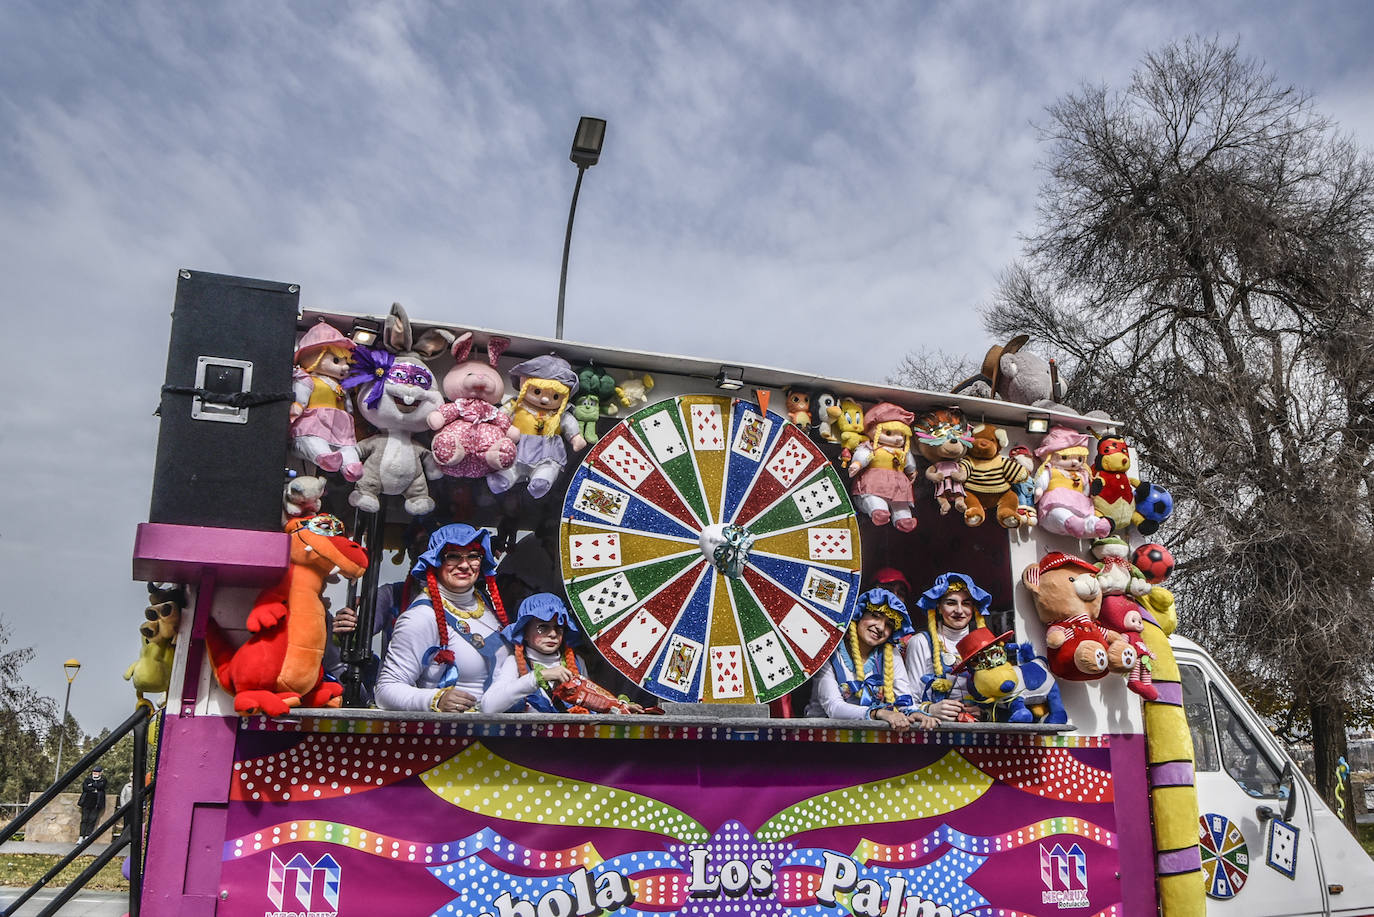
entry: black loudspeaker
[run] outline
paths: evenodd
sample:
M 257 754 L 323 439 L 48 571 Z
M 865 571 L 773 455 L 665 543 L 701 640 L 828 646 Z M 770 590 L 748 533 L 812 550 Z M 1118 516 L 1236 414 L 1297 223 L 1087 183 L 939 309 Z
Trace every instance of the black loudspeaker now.
M 280 532 L 283 471 L 287 458 L 293 360 L 299 293 L 296 285 L 181 270 L 177 287 L 165 380 L 160 403 L 160 427 L 149 518 L 151 522 Z

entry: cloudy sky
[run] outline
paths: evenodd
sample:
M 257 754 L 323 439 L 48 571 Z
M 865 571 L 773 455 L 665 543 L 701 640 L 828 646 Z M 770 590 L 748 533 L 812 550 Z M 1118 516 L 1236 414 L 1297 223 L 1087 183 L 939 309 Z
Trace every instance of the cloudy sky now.
M 62 699 L 64 658 L 82 660 L 71 709 L 88 731 L 121 720 L 131 708 L 132 692 L 119 676 L 136 655 L 144 591 L 129 579 L 134 526 L 147 518 L 158 399 L 178 267 L 300 283 L 303 305 L 378 312 L 397 299 L 416 317 L 552 335 L 566 211 L 576 173 L 566 154 L 580 114 L 608 119 L 605 153 L 583 182 L 568 285 L 566 337 L 616 346 L 715 357 L 878 381 L 921 345 L 979 357 L 988 345 L 976 313 L 1035 221 L 1038 147 L 1034 127 L 1048 104 L 1087 81 L 1121 86 L 1144 51 L 1193 33 L 1239 39 L 1243 52 L 1264 59 L 1280 79 L 1316 93 L 1319 105 L 1368 147 L 1374 140 L 1369 92 L 1374 83 L 1374 4 L 1338 3 L 823 2 L 111 3 L 0 2 L 0 249 L 8 343 L 2 371 L 10 407 L 0 413 L 0 471 L 11 486 L 0 517 L 1 614 L 16 645 L 38 650 L 24 674 L 41 692 Z

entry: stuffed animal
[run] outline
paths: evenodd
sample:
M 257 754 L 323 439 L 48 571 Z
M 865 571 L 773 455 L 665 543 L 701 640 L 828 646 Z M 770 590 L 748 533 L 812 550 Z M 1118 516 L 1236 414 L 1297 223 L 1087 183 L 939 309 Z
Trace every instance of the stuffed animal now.
M 347 481 L 357 481 L 364 470 L 357 449 L 351 407 L 342 383 L 350 372 L 354 343 L 322 319 L 302 336 L 295 354 L 290 434 L 293 453 L 327 472 L 341 472 Z
M 418 339 L 413 337 L 409 319 L 400 303 L 394 303 L 385 328 L 386 350 L 364 347 L 355 348 L 354 372 L 343 384 L 348 388 L 358 388 L 358 410 L 379 432 L 361 443 L 358 450 L 364 461 L 363 473 L 349 497 L 349 503 L 364 512 L 378 512 L 381 495 L 403 495 L 405 512 L 413 516 L 426 515 L 436 506 L 428 491 L 427 481 L 443 476 L 429 450 L 414 442 L 413 435 L 429 428 L 428 416 L 442 405 L 443 398 L 425 361 L 440 355 L 454 339 L 450 332 L 432 328 Z
M 831 418 L 830 408 L 838 406 L 840 402 L 838 397 L 834 392 L 826 390 L 820 390 L 815 392 L 812 398 L 812 413 L 816 422 L 814 432 L 822 441 L 834 443 L 838 442 L 838 432 Z
M 449 401 L 427 416 L 427 424 L 435 433 L 431 446 L 435 461 L 443 474 L 461 478 L 481 478 L 493 471 L 510 467 L 514 462 L 519 431 L 511 426 L 509 416 L 500 407 L 505 391 L 505 382 L 496 367 L 500 356 L 510 344 L 508 339 L 494 336 L 488 341 L 486 361 L 469 360 L 474 338 L 470 331 L 458 336 L 450 349 L 456 365 L 445 374 L 441 387 L 444 395 Z
M 1139 482 L 1128 474 L 1131 464 L 1129 447 L 1125 440 L 1117 436 L 1103 436 L 1097 443 L 1097 453 L 1092 466 L 1091 492 L 1096 514 L 1112 522 L 1114 532 L 1124 532 L 1136 516 L 1134 493 Z
M 611 415 L 618 413 L 619 407 L 615 402 L 617 384 L 613 376 L 604 371 L 593 362 L 577 370 L 580 394 L 593 396 L 606 405 L 604 414 Z
M 970 469 L 962 463 L 971 443 L 971 434 L 962 412 L 954 408 L 942 408 L 924 412 L 915 419 L 912 429 L 917 449 L 929 464 L 923 475 L 935 485 L 934 495 L 941 515 L 947 515 L 952 507 L 967 517 L 968 507 L 966 502 L 964 483 Z
M 1090 476 L 1087 466 L 1089 436 L 1063 426 L 1055 426 L 1050 429 L 1034 454 L 1042 461 L 1034 477 L 1040 527 L 1050 532 L 1082 539 L 1106 536 L 1111 531 L 1112 522 L 1095 515 L 1090 495 Z
M 1136 662 L 1136 653 L 1121 635 L 1105 633 L 1095 622 L 1100 611 L 1102 596 L 1096 577 L 1096 568 L 1085 560 L 1060 552 L 1050 552 L 1038 563 L 1027 566 L 1022 575 L 1022 582 L 1031 593 L 1038 617 L 1047 627 L 1046 635 L 1047 657 L 1051 672 L 1060 679 L 1082 681 L 1102 678 L 1108 670 L 1124 674 L 1132 670 Z
M 1141 603 L 1153 616 L 1160 628 L 1166 636 L 1174 633 L 1177 627 L 1178 617 L 1174 595 L 1169 589 L 1156 585 L 1151 588 L 1150 592 L 1141 598 Z
M 838 406 L 827 409 L 827 415 L 834 429 L 837 440 L 842 447 L 841 460 L 847 464 L 850 460 L 853 453 L 865 440 L 864 430 L 865 426 L 864 410 L 859 403 L 849 398 L 845 398 L 840 401 Z
M 282 525 L 296 517 L 314 515 L 322 511 L 322 501 L 326 488 L 326 481 L 323 477 L 292 474 L 283 489 L 283 506 Z
M 788 386 L 783 392 L 787 417 L 794 424 L 801 428 L 805 432 L 809 433 L 813 424 L 812 407 L 812 397 L 809 391 L 800 387 Z
M 1018 512 L 1019 498 L 1013 487 L 1028 481 L 1030 474 L 1022 464 L 1002 454 L 1008 443 L 1006 432 L 990 423 L 981 423 L 971 427 L 968 454 L 963 461 L 966 473 L 964 484 L 967 505 L 964 520 L 968 526 L 982 525 L 990 508 L 994 508 L 998 524 L 1005 528 L 1014 529 L 1024 524 L 1024 517 Z
M 601 401 L 593 394 L 584 394 L 578 396 L 572 403 L 570 410 L 578 424 L 579 432 L 589 445 L 593 445 L 599 441 L 600 436 L 596 429 L 598 420 L 602 415 Z
M 655 384 L 653 377 L 647 373 L 639 377 L 632 377 L 628 378 L 615 387 L 615 393 L 620 405 L 628 409 L 648 402 L 648 392 L 652 390 Z
M 1142 573 L 1129 559 L 1130 548 L 1123 538 L 1114 535 L 1094 540 L 1090 551 L 1097 560 L 1097 578 L 1104 596 L 1123 595 L 1140 596 L 1149 592 L 1151 587 Z
M 1035 526 L 1039 520 L 1035 504 L 1035 485 L 1034 480 L 1035 462 L 1029 447 L 1019 444 L 1010 448 L 1009 457 L 1026 471 L 1026 477 L 1012 485 L 1011 489 L 1017 500 L 1016 510 L 1021 527 Z
M 1060 724 L 1067 722 L 1067 715 L 1062 703 L 1059 690 L 1044 657 L 1035 655 L 1030 643 L 1004 647 L 1003 642 L 1012 635 L 1012 631 L 995 638 L 987 627 L 975 628 L 956 645 L 961 660 L 952 671 L 957 674 L 969 669 L 969 698 L 989 710 L 991 720 L 998 722 L 1023 723 L 1038 722 Z
M 182 612 L 187 602 L 185 586 L 148 583 L 149 603 L 145 610 L 145 622 L 138 628 L 142 643 L 139 657 L 124 673 L 124 679 L 131 681 L 136 692 L 138 706 L 153 707 L 152 703 L 145 698 L 145 694 L 166 694 L 169 687 L 175 652 L 175 643 L 179 630 Z
M 220 684 L 234 696 L 234 709 L 243 716 L 259 711 L 271 716 L 282 715 L 298 705 L 340 707 L 342 687 L 338 682 L 324 680 L 322 660 L 329 634 L 321 595 L 327 582 L 337 573 L 355 580 L 363 575 L 369 560 L 363 548 L 345 537 L 343 523 L 334 516 L 323 514 L 290 521 L 285 528 L 290 538 L 289 565 L 281 581 L 258 595 L 245 623 L 250 638 L 235 650 L 218 624 L 211 619 L 206 635 L 209 654 Z
M 567 460 L 565 441 L 575 452 L 584 449 L 587 443 L 580 431 L 578 421 L 567 409 L 569 402 L 578 393 L 579 381 L 566 360 L 551 353 L 525 361 L 510 369 L 510 381 L 519 393 L 504 406 L 521 435 L 517 445 L 516 462 L 509 468 L 493 472 L 486 478 L 493 493 L 501 494 L 519 482 L 528 482 L 529 495 L 537 500 L 547 494 L 563 470 Z
M 1127 640 L 1137 655 L 1135 664 L 1127 674 L 1127 688 L 1148 701 L 1158 700 L 1159 690 L 1152 685 L 1152 673 L 1154 654 L 1146 644 L 1143 634 L 1145 626 L 1141 608 L 1136 602 L 1123 595 L 1104 595 L 1098 622 Z
M 857 508 L 868 515 L 875 525 L 892 524 L 898 531 L 909 532 L 915 529 L 917 522 L 913 515 L 914 495 L 911 483 L 916 473 L 916 463 L 910 449 L 912 412 L 889 402 L 882 402 L 865 412 L 864 429 L 869 438 L 854 451 L 848 469 L 850 478 L 859 476 L 853 488 L 854 502 Z

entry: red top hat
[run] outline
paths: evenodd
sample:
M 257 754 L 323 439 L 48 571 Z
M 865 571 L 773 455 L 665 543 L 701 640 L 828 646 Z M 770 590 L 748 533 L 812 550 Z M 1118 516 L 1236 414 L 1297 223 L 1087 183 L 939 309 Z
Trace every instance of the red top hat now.
M 953 667 L 952 672 L 957 673 L 963 671 L 970 660 L 984 650 L 996 643 L 1005 641 L 1014 635 L 1014 631 L 1009 631 L 999 636 L 994 636 L 991 630 L 985 627 L 980 627 L 974 629 L 958 642 L 956 649 L 960 657 L 959 663 Z

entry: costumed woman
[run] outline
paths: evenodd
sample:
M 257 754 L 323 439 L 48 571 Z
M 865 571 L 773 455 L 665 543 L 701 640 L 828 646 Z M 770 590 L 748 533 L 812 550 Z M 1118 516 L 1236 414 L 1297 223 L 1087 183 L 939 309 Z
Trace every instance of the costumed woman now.
M 384 709 L 451 713 L 475 710 L 493 673 L 511 652 L 500 632 L 509 622 L 493 579 L 496 563 L 490 547 L 490 533 L 457 522 L 437 529 L 430 537 L 427 550 L 417 561 L 410 574 L 422 590 L 396 621 L 376 686 L 376 701 Z
M 914 700 L 900 647 L 900 639 L 911 632 L 904 604 L 888 589 L 873 588 L 861 595 L 843 641 L 816 677 L 813 695 L 805 714 L 810 717 L 880 720 L 895 730 L 904 730 L 916 725 L 926 728 L 936 721 L 913 710 Z
M 960 661 L 957 645 L 974 627 L 985 627 L 984 617 L 992 600 L 991 595 L 979 587 L 971 577 L 961 573 L 947 572 L 937 577 L 933 585 L 916 600 L 917 606 L 926 612 L 925 630 L 916 633 L 906 646 L 906 666 L 909 679 L 920 701 L 931 716 L 944 721 L 975 721 L 981 718 L 981 709 L 968 696 L 966 677 L 953 671 Z
M 480 707 L 483 713 L 525 712 L 553 713 L 565 711 L 567 706 L 553 696 L 555 688 L 576 675 L 586 676 L 586 665 L 574 652 L 574 647 L 582 645 L 582 637 L 575 620 L 560 598 L 550 593 L 537 593 L 525 599 L 520 605 L 516 621 L 503 630 L 503 636 L 513 649 L 494 672 L 491 685 L 482 696 Z M 630 703 L 631 712 L 643 712 L 643 708 Z

